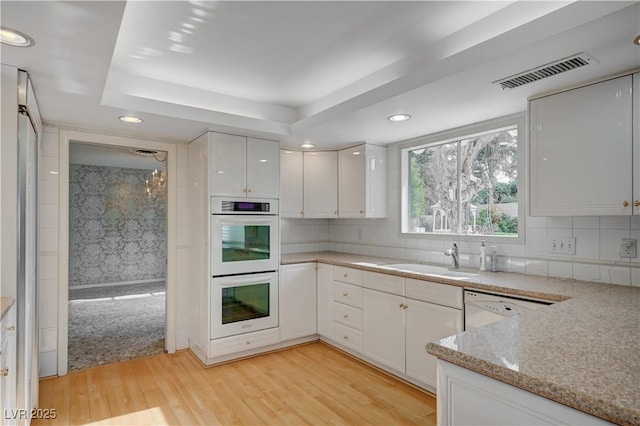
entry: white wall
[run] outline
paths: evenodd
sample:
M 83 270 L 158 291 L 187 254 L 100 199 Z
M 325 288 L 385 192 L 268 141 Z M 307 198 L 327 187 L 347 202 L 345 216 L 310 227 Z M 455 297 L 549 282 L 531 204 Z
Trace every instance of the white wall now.
M 619 258 L 620 239 L 624 237 L 640 239 L 640 217 L 526 217 L 525 244 L 500 243 L 495 245 L 501 271 L 567 278 L 618 284 L 640 286 L 640 258 L 629 260 Z M 458 241 L 462 266 L 479 267 L 479 241 L 468 242 L 454 237 L 445 240 L 426 236 L 407 236 L 400 233 L 400 164 L 398 144 L 388 146 L 388 219 L 344 219 L 317 221 L 289 219 L 283 222 L 283 253 L 313 251 L 315 247 L 324 247 L 325 238 L 329 240 L 328 249 L 335 251 L 394 258 L 448 265 L 451 260 L 442 253 L 454 241 Z M 576 237 L 576 256 L 553 255 L 548 253 L 548 241 L 550 237 Z M 328 236 L 322 234 L 328 227 Z

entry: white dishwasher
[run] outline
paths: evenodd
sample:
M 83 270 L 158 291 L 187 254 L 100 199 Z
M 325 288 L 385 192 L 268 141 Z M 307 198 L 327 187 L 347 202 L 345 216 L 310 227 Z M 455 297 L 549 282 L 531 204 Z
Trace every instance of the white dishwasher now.
M 513 317 L 521 314 L 525 312 L 534 310 L 553 304 L 550 302 L 527 300 L 495 294 L 485 293 L 468 290 L 464 290 L 464 304 L 465 330 L 469 330 L 475 328 L 500 320 L 506 317 Z

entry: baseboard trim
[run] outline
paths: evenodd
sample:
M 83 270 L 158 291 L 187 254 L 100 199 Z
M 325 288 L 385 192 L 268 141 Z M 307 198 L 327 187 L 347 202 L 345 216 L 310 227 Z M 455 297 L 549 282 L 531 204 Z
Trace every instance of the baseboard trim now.
M 69 286 L 69 290 L 93 288 L 104 287 L 120 286 L 125 285 L 131 285 L 151 283 L 160 282 L 166 282 L 166 278 L 157 278 L 153 279 L 141 280 L 133 281 L 115 282 L 107 283 L 87 284 L 83 285 Z

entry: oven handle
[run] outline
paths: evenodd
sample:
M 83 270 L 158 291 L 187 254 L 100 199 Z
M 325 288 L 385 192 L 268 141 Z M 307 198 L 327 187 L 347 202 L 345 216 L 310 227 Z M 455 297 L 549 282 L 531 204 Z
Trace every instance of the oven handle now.
M 275 216 L 269 218 L 263 217 L 231 216 L 213 215 L 216 217 L 216 221 L 223 224 L 225 223 L 238 224 L 266 224 L 268 225 L 277 223 L 277 220 Z
M 225 277 L 223 281 L 218 284 L 219 287 L 223 287 L 234 286 L 240 284 L 263 283 L 261 282 L 270 281 L 274 278 L 274 274 L 264 274 L 260 275 L 253 275 L 249 278 L 239 277 Z

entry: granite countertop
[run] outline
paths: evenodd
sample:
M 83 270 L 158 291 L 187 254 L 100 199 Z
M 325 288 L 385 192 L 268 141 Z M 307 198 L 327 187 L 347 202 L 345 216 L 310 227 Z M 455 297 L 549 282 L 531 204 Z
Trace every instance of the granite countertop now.
M 4 319 L 5 316 L 14 302 L 14 298 L 4 297 L 0 297 L 0 312 L 1 312 L 0 316 L 0 320 Z
M 469 288 L 561 302 L 515 318 L 510 318 L 428 344 L 426 350 L 444 360 L 615 423 L 626 425 L 640 425 L 640 288 L 502 272 L 496 273 L 465 270 L 479 275 L 463 280 L 458 280 L 385 269 L 380 264 L 406 261 L 331 252 L 317 252 L 282 255 L 282 264 L 309 262 L 314 261 L 437 282 Z

